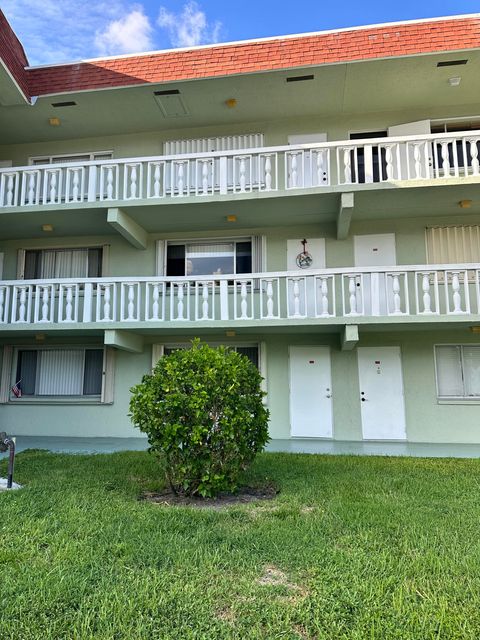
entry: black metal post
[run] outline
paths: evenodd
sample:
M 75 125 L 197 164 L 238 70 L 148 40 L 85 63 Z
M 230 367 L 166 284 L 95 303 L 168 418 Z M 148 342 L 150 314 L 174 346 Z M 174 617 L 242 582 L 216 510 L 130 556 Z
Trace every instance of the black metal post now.
M 13 485 L 14 462 L 15 460 L 15 443 L 13 439 L 7 436 L 5 432 L 1 432 L 0 435 L 0 451 L 4 451 L 9 450 L 9 459 L 7 475 L 7 489 L 11 489 Z
M 11 489 L 13 484 L 13 478 L 15 455 L 15 443 L 13 439 L 7 438 L 4 442 L 9 448 L 9 459 L 7 477 L 7 489 Z

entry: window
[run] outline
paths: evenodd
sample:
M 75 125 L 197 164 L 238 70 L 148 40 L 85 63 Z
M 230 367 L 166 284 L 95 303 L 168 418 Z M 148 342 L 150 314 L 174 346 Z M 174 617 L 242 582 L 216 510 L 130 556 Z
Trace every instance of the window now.
M 11 399 L 32 398 L 91 398 L 100 399 L 102 392 L 102 383 L 104 360 L 104 348 L 18 348 L 16 356 L 15 378 L 14 385 L 19 391 L 11 393 Z
M 436 345 L 435 351 L 437 394 L 439 399 L 480 400 L 480 345 Z
M 372 160 L 373 182 L 378 182 L 386 177 L 386 154 L 385 149 L 381 149 L 376 145 L 372 147 Z M 355 163 L 355 151 L 351 151 L 352 181 L 357 179 L 356 173 L 358 170 L 358 183 L 365 183 L 365 152 L 364 147 L 357 147 L 356 153 L 357 159 Z M 354 140 L 374 138 L 384 138 L 388 136 L 388 131 L 380 131 L 368 132 L 350 133 L 350 140 Z
M 259 369 L 259 348 L 257 344 L 253 345 L 229 345 L 229 348 L 245 356 Z M 165 345 L 163 348 L 163 355 L 168 355 L 174 351 L 180 349 L 191 348 L 187 345 L 181 344 L 183 345 Z M 219 346 L 218 344 L 212 343 L 211 346 Z M 158 353 L 154 354 L 159 357 L 161 357 Z
M 480 130 L 480 118 L 455 118 L 443 121 L 432 121 L 431 126 L 431 134 L 453 134 L 457 132 L 466 132 L 470 131 L 477 132 Z M 461 168 L 466 167 L 471 167 L 472 163 L 472 158 L 470 145 L 464 146 L 461 140 L 459 140 L 448 145 L 448 153 L 450 165 L 453 166 L 456 164 Z M 436 161 L 438 167 L 442 167 L 443 163 L 442 148 L 442 144 L 436 144 Z M 477 151 L 480 155 L 480 142 L 477 142 Z
M 474 263 L 480 262 L 480 226 L 476 225 L 465 225 L 461 226 L 430 227 L 426 229 L 427 260 L 431 264 L 451 264 Z
M 227 241 L 223 240 L 182 243 L 167 243 L 166 262 L 166 276 L 193 276 L 252 273 L 252 239 L 242 239 Z
M 434 134 L 449 133 L 471 131 L 469 130 L 475 131 L 480 129 L 480 118 L 454 118 L 438 122 L 437 120 L 431 122 L 431 133 Z
M 29 164 L 34 165 L 65 163 L 83 163 L 81 162 L 108 160 L 113 157 L 113 153 L 109 150 L 104 152 L 99 152 L 83 153 L 45 156 L 29 157 Z
M 24 279 L 29 280 L 34 279 L 102 277 L 102 260 L 103 252 L 102 248 L 79 248 L 65 249 L 45 249 L 25 250 L 24 263 Z

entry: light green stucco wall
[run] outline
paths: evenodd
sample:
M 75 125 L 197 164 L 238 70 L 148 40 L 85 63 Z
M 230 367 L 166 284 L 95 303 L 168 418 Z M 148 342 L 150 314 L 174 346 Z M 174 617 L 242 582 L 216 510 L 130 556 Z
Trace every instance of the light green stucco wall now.
M 267 270 L 285 270 L 287 261 L 287 238 L 326 238 L 326 267 L 348 267 L 354 264 L 353 235 L 358 234 L 396 233 L 397 264 L 425 263 L 426 259 L 424 230 L 426 226 L 448 224 L 479 224 L 478 214 L 465 214 L 452 206 L 451 215 L 435 216 L 433 207 L 424 215 L 416 210 L 398 219 L 386 210 L 383 219 L 364 220 L 353 219 L 348 239 L 337 241 L 335 223 L 297 224 L 295 205 L 291 204 L 290 226 L 262 227 L 262 201 L 252 200 L 250 206 L 258 214 L 259 226 L 245 228 L 238 224 L 223 230 L 188 232 L 184 229 L 167 234 L 151 233 L 147 249 L 139 252 L 117 234 L 79 237 L 68 235 L 68 213 L 65 214 L 65 230 L 62 237 L 0 241 L 0 251 L 5 253 L 4 279 L 16 279 L 18 249 L 32 247 L 110 245 L 108 276 L 147 276 L 155 274 L 155 240 L 172 238 L 255 235 L 264 234 L 267 238 Z M 264 131 L 266 145 L 286 144 L 288 134 L 326 131 L 330 141 L 347 139 L 350 131 L 380 130 L 392 125 L 421 119 L 473 115 L 471 107 L 451 106 L 424 110 L 365 114 L 353 117 L 341 115 L 328 119 L 312 118 L 208 127 L 106 137 L 85 138 L 0 147 L 0 159 L 12 159 L 15 165 L 26 165 L 29 156 L 103 150 L 113 150 L 115 157 L 132 157 L 161 154 L 163 140 Z M 400 345 L 402 351 L 408 439 L 413 442 L 451 442 L 480 443 L 480 405 L 438 405 L 435 393 L 433 347 L 435 343 L 479 342 L 468 329 L 454 330 L 446 328 L 440 332 L 410 331 L 361 333 L 360 346 Z M 151 366 L 151 342 L 181 342 L 195 336 L 194 328 L 185 338 L 170 337 L 164 332 L 157 337 L 149 336 L 143 354 L 134 354 L 118 351 L 116 361 L 114 405 L 43 405 L 9 404 L 0 406 L 1 427 L 18 435 L 84 436 L 138 436 L 127 418 L 130 389 Z M 264 334 L 238 334 L 236 341 L 265 341 L 267 354 L 268 398 L 271 415 L 271 435 L 275 438 L 289 438 L 288 346 L 298 344 L 331 346 L 334 400 L 334 438 L 340 440 L 361 440 L 361 429 L 356 351 L 340 352 L 338 334 L 321 333 L 275 334 L 266 329 Z M 58 336 L 47 343 L 71 344 L 74 339 Z M 83 343 L 102 339 L 98 329 L 96 338 L 75 338 Z M 20 338 L 2 338 L 1 343 L 18 344 Z M 223 335 L 211 335 L 209 340 L 222 341 Z M 192 217 L 197 212 L 192 203 Z M 21 337 L 22 342 L 34 339 Z
M 292 238 L 326 238 L 326 267 L 350 267 L 354 265 L 354 235 L 389 233 L 395 233 L 398 264 L 422 264 L 426 262 L 425 230 L 427 226 L 454 224 L 478 224 L 479 216 L 475 214 L 460 214 L 455 213 L 455 217 L 439 216 L 432 216 L 376 220 L 352 221 L 349 238 L 342 241 L 336 240 L 336 228 L 334 223 L 303 225 L 293 225 L 288 227 L 268 228 L 238 228 L 234 226 L 225 231 L 197 232 L 181 232 L 166 234 L 150 234 L 147 250 L 137 250 L 118 235 L 74 237 L 70 236 L 35 239 L 0 241 L 0 252 L 4 252 L 4 266 L 3 279 L 9 280 L 17 278 L 17 257 L 19 249 L 51 247 L 96 246 L 109 245 L 108 273 L 104 275 L 115 276 L 146 276 L 155 275 L 156 261 L 156 239 L 167 239 L 244 236 L 257 235 L 265 235 L 267 242 L 267 271 L 285 271 L 287 264 L 287 239 Z
M 366 333 L 361 335 L 359 346 L 401 346 L 407 426 L 407 439 L 412 442 L 433 442 L 480 443 L 480 404 L 438 404 L 436 396 L 433 350 L 434 344 L 451 343 L 478 343 L 479 339 L 466 328 L 461 330 L 429 332 Z M 142 354 L 116 353 L 114 405 L 28 405 L 18 402 L 0 406 L 0 414 L 3 428 L 17 435 L 105 437 L 132 437 L 140 435 L 130 424 L 128 417 L 129 390 L 151 366 L 151 346 L 147 344 Z M 262 341 L 266 344 L 268 391 L 268 403 L 271 413 L 270 435 L 276 439 L 290 438 L 288 371 L 288 345 L 329 345 L 331 350 L 334 421 L 334 439 L 358 441 L 362 440 L 357 362 L 357 351 L 340 351 L 338 335 L 309 333 L 302 335 L 258 335 L 239 336 L 229 342 Z M 177 343 L 188 341 L 190 336 L 174 337 L 162 336 L 150 338 L 154 342 Z M 208 337 L 212 342 L 227 341 L 220 335 Z
M 190 128 L 185 121 L 181 123 L 182 128 L 112 136 L 102 135 L 64 140 L 55 140 L 55 131 L 51 132 L 52 140 L 27 144 L 9 145 L 0 145 L 0 160 L 8 159 L 18 166 L 26 165 L 30 156 L 79 153 L 98 151 L 113 151 L 115 158 L 136 157 L 163 154 L 163 141 L 171 140 L 230 135 L 246 133 L 265 133 L 265 146 L 287 145 L 288 135 L 319 132 L 326 132 L 328 141 L 348 140 L 350 132 L 360 132 L 385 130 L 390 126 L 426 119 L 441 119 L 455 117 L 466 117 L 478 115 L 477 110 L 470 105 L 459 104 L 421 109 L 355 114 L 356 115 L 338 113 L 332 118 L 311 117 L 253 122 L 232 122 L 227 124 Z

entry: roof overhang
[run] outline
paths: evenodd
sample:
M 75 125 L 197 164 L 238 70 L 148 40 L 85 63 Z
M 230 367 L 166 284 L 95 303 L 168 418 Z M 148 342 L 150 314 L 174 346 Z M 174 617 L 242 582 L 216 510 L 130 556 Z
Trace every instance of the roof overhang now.
M 0 59 L 0 105 L 5 106 L 11 106 L 29 104 L 31 103 L 30 98 L 26 96 L 14 78 L 4 61 Z

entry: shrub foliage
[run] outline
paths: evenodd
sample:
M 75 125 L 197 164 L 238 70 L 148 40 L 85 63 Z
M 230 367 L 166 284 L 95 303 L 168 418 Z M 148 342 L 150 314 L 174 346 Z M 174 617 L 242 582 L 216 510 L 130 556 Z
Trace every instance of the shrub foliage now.
M 233 491 L 237 488 L 240 473 L 252 462 L 256 454 L 263 449 L 268 439 L 268 412 L 262 401 L 265 394 L 261 388 L 261 377 L 255 365 L 246 357 L 226 347 L 213 348 L 195 339 L 191 349 L 175 351 L 159 360 L 152 373 L 144 376 L 141 383 L 131 389 L 130 415 L 135 426 L 147 434 L 151 451 L 162 455 L 166 460 L 166 477 L 173 491 L 193 495 L 212 496 L 225 491 Z

